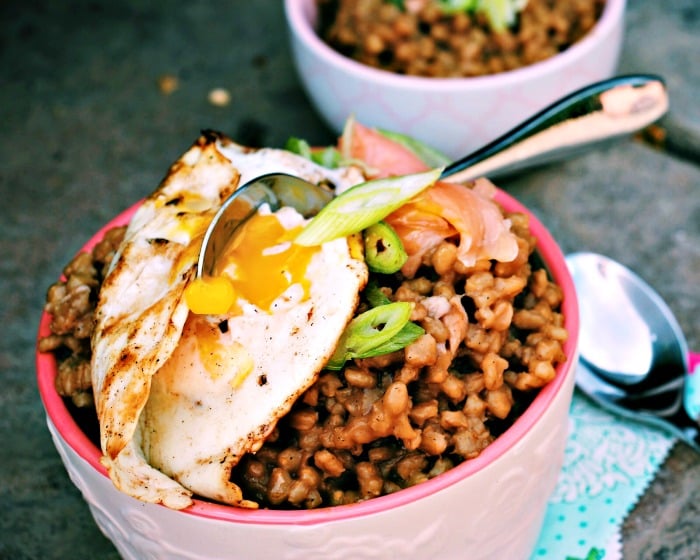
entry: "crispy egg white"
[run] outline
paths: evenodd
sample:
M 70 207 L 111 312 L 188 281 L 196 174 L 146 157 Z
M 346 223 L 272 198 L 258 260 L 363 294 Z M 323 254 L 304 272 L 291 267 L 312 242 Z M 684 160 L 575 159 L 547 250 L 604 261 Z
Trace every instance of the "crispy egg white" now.
M 248 150 L 215 133 L 205 133 L 172 167 L 158 189 L 146 199 L 133 218 L 99 295 L 93 339 L 92 376 L 99 422 L 103 462 L 116 486 L 133 497 L 179 509 L 190 505 L 192 492 L 234 504 L 246 505 L 238 488 L 228 483 L 228 475 L 241 454 L 259 447 L 264 437 L 295 400 L 315 379 L 352 315 L 367 275 L 364 262 L 352 258 L 345 238 L 325 244 L 309 259 L 307 277 L 311 279 L 307 294 L 294 283 L 265 311 L 249 301 L 241 302 L 234 317 L 193 316 L 182 296 L 194 273 L 201 238 L 214 213 L 237 186 L 261 174 L 276 171 L 292 173 L 315 182 L 329 180 L 342 189 L 363 180 L 361 174 L 352 168 L 330 171 L 288 152 L 270 149 Z M 283 208 L 282 219 L 296 224 L 301 218 Z
M 350 257 L 348 242 L 344 238 L 326 243 L 311 258 L 307 271 L 310 284 L 308 298 L 297 283 L 293 284 L 274 301 L 268 311 L 249 303 L 241 306 L 241 312 L 230 316 L 190 315 L 180 343 L 168 361 L 153 378 L 150 397 L 144 411 L 143 449 L 150 463 L 196 493 L 225 503 L 242 504 L 241 490 L 229 481 L 231 470 L 244 453 L 257 450 L 281 417 L 287 413 L 294 402 L 313 382 L 333 352 L 346 325 L 351 319 L 367 274 L 365 264 Z

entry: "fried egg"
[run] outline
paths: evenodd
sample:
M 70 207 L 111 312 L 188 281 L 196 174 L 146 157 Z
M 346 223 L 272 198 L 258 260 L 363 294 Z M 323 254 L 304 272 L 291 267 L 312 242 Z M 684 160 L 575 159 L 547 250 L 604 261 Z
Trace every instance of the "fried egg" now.
M 261 174 L 276 171 L 291 173 L 315 182 L 330 181 L 341 190 L 363 180 L 360 171 L 349 168 L 330 171 L 283 150 L 249 150 L 216 133 L 205 133 L 172 167 L 158 189 L 144 201 L 131 220 L 124 241 L 99 294 L 93 343 L 92 373 L 103 455 L 102 461 L 115 485 L 133 497 L 179 509 L 190 506 L 192 493 L 233 505 L 255 507 L 229 479 L 231 470 L 243 454 L 257 450 L 278 420 L 314 381 L 335 348 L 343 330 L 352 317 L 368 275 L 362 257 L 355 254 L 344 237 L 313 248 L 297 248 L 289 241 L 305 219 L 291 208 L 262 212 L 251 219 L 237 251 L 232 251 L 224 272 L 230 277 L 235 290 L 235 304 L 223 315 L 198 315 L 191 313 L 183 294 L 193 279 L 202 235 L 221 203 L 240 185 Z

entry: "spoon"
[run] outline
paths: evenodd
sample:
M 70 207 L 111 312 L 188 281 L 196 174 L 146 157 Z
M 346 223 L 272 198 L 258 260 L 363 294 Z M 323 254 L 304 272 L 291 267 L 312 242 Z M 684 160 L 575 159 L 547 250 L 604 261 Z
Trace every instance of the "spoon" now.
M 591 145 L 638 131 L 662 116 L 668 108 L 668 97 L 663 80 L 657 76 L 639 74 L 616 77 L 592 84 L 562 98 L 482 148 L 445 167 L 440 179 L 452 182 L 463 182 L 483 176 L 509 173 L 558 159 Z M 274 211 L 283 205 L 294 206 L 305 218 L 313 215 L 334 196 L 331 191 L 294 176 L 282 173 L 272 173 L 254 179 L 240 187 L 227 199 L 215 215 L 205 234 L 200 251 L 197 269 L 197 277 L 215 274 L 217 258 L 225 250 L 238 227 L 266 202 Z
M 700 355 L 689 352 L 686 340 L 677 321 L 668 307 L 656 291 L 636 274 L 619 263 L 599 254 L 583 252 L 570 254 L 565 258 L 576 287 L 580 308 L 579 362 L 577 366 L 576 381 L 578 387 L 594 401 L 617 414 L 661 428 L 684 441 L 700 454 L 700 393 L 693 392 L 689 384 L 694 377 L 688 374 L 700 363 Z

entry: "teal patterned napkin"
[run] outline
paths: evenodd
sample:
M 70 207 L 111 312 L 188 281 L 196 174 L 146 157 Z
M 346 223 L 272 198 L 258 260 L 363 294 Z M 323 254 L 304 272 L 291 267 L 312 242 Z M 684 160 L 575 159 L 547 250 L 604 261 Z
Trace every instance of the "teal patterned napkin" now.
M 564 464 L 554 493 L 550 499 L 542 531 L 531 560 L 599 560 L 617 560 L 622 557 L 621 524 L 652 480 L 675 440 L 660 430 L 612 415 L 575 391 L 569 417 L 570 425 Z

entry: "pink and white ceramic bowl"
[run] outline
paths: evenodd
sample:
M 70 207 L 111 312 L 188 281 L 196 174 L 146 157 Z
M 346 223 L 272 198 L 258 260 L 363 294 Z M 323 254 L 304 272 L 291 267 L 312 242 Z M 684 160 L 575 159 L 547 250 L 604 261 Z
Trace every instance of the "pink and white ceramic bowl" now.
M 568 49 L 542 62 L 516 70 L 482 77 L 456 78 L 431 78 L 400 75 L 366 66 L 336 52 L 318 37 L 314 28 L 317 17 L 316 0 L 285 0 L 285 9 L 294 61 L 303 86 L 317 111 L 335 133 L 339 133 L 348 117 L 353 114 L 363 124 L 406 134 L 422 141 L 455 159 L 472 152 L 498 137 L 554 101 L 587 85 L 610 77 L 615 73 L 623 41 L 626 0 L 607 0 L 603 15 L 588 35 Z
M 538 251 L 555 280 L 564 289 L 563 311 L 570 336 L 564 348 L 568 360 L 558 368 L 556 376 L 538 395 L 516 423 L 478 456 L 435 478 L 408 489 L 357 504 L 306 511 L 245 510 L 198 500 L 187 510 L 175 511 L 163 506 L 143 503 L 115 489 L 99 461 L 101 452 L 80 427 L 54 388 L 57 365 L 52 355 L 37 353 L 36 359 L 39 391 L 47 414 L 47 424 L 69 476 L 82 493 L 100 530 L 112 541 L 123 558 L 136 560 L 236 558 L 250 560 L 346 560 L 429 559 L 527 559 L 538 539 L 548 499 L 555 486 L 563 459 L 577 357 L 578 311 L 575 290 L 560 249 L 543 225 L 514 198 L 499 190 L 497 200 L 506 210 L 530 213 L 531 230 L 538 240 Z M 113 219 L 83 247 L 90 250 L 110 227 L 128 222 L 136 207 L 132 208 Z M 45 314 L 40 318 L 39 337 L 49 334 L 49 317 Z

